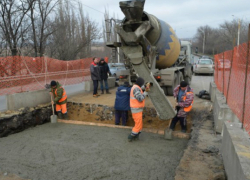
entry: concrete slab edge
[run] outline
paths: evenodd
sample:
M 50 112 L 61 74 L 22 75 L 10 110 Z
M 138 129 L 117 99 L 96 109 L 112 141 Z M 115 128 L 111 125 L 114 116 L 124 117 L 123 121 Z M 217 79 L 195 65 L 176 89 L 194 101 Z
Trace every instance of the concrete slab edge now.
M 114 128 L 128 129 L 132 129 L 132 127 L 126 126 L 122 126 L 110 124 L 97 123 L 89 122 L 80 121 L 70 120 L 66 120 L 58 119 L 58 122 L 61 123 L 71 124 L 84 125 L 98 126 Z M 176 131 L 173 131 L 172 134 L 172 136 L 180 138 L 189 139 L 190 139 L 190 134 L 188 133 L 184 133 Z M 143 128 L 143 132 L 147 132 L 162 135 L 164 135 L 164 130 L 160 130 L 151 128 Z

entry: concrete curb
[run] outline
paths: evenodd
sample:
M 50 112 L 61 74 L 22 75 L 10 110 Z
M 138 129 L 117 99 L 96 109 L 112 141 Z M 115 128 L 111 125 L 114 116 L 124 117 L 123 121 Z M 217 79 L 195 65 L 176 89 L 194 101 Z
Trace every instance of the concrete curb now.
M 98 126 L 114 128 L 127 129 L 131 129 L 133 128 L 128 126 L 124 126 L 109 124 L 98 123 L 88 122 L 80 121 L 70 120 L 66 120 L 58 119 L 58 122 L 62 123 L 71 124 L 85 125 Z M 173 131 L 172 134 L 172 136 L 185 139 L 190 139 L 190 134 L 188 133 L 184 133 L 176 131 Z M 143 132 L 147 132 L 162 135 L 164 135 L 164 130 L 160 130 L 151 128 L 143 128 Z
M 228 177 L 228 180 L 237 180 L 235 179 L 244 180 L 250 180 L 250 171 L 249 173 L 250 165 L 250 145 L 249 138 L 248 134 L 241 129 L 241 125 L 240 123 L 228 122 L 224 122 L 223 136 L 221 150 L 225 168 L 226 173 Z

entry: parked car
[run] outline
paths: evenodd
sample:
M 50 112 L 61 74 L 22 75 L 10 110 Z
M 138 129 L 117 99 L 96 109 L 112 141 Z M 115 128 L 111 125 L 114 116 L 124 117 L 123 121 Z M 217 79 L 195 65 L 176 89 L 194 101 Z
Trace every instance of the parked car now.
M 218 64 L 218 68 L 219 70 L 223 70 L 224 67 L 226 71 L 227 70 L 230 70 L 231 66 L 231 64 L 230 60 L 226 59 L 225 58 L 223 62 L 223 59 L 219 59 Z
M 212 60 L 210 59 L 201 59 L 196 63 L 195 64 L 193 68 L 194 74 L 196 75 L 200 73 L 203 74 L 209 74 L 213 75 L 214 71 L 214 65 Z
M 213 59 L 209 56 L 202 56 L 198 59 Z
M 111 75 L 111 76 L 117 78 L 115 79 L 119 79 L 120 75 L 121 75 L 121 71 L 123 70 L 127 70 L 126 69 L 123 63 L 110 63 L 108 64 L 110 69 Z

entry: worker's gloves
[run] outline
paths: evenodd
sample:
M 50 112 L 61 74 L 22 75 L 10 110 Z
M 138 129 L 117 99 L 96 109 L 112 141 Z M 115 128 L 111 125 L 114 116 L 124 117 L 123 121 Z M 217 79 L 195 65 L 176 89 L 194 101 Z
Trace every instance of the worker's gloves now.
M 146 88 L 145 91 L 145 92 L 149 92 L 150 90 L 150 88 Z
M 45 87 L 46 89 L 50 89 L 51 87 L 51 85 L 50 84 L 46 84 Z
M 145 86 L 145 90 L 146 92 L 150 91 L 150 82 L 146 82 Z

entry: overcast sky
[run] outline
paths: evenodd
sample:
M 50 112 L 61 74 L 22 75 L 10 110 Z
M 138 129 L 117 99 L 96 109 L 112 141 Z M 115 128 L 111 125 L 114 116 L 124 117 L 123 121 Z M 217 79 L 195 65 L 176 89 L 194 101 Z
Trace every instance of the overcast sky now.
M 197 28 L 201 26 L 208 25 L 215 28 L 218 28 L 220 24 L 226 21 L 231 21 L 237 18 L 250 22 L 250 0 L 146 0 L 145 4 L 144 9 L 147 13 L 155 15 L 157 18 L 162 20 L 166 22 L 175 30 L 178 37 L 181 38 L 192 38 L 196 33 Z M 120 0 L 80 0 L 84 6 L 83 6 L 85 13 L 88 13 L 92 20 L 98 22 L 100 29 L 103 20 L 104 22 L 104 15 L 100 12 L 104 12 L 106 7 L 109 11 L 111 15 L 115 14 L 118 18 L 123 20 L 124 16 L 120 9 L 119 4 Z M 90 9 L 92 8 L 96 10 Z

